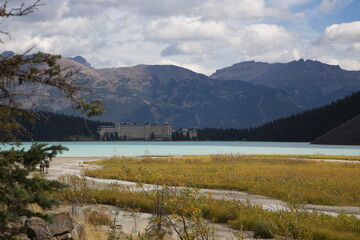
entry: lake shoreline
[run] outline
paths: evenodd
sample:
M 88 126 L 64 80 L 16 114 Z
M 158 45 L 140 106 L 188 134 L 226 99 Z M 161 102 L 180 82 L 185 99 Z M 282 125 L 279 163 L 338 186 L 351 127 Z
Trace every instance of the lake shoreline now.
M 61 157 L 101 157 L 124 156 L 171 156 L 194 155 L 238 154 L 277 154 L 315 155 L 313 154 L 334 155 L 360 156 L 360 146 L 318 145 L 311 145 L 310 143 L 278 142 L 258 142 L 234 141 L 230 142 L 210 141 L 194 141 L 190 142 L 182 141 L 177 142 L 173 141 L 135 141 L 131 142 L 123 141 L 119 142 L 45 142 L 51 145 L 55 145 L 60 144 L 69 148 L 69 151 L 64 151 Z M 25 142 L 20 146 L 25 149 L 30 147 L 32 143 Z

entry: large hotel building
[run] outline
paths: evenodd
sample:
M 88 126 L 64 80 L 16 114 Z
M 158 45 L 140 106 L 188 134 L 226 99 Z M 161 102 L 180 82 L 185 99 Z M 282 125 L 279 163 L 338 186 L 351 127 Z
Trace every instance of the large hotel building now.
M 172 134 L 172 124 L 146 124 L 124 123 L 118 123 L 113 126 L 100 126 L 97 132 L 100 140 L 140 140 L 144 141 L 151 140 L 171 140 Z

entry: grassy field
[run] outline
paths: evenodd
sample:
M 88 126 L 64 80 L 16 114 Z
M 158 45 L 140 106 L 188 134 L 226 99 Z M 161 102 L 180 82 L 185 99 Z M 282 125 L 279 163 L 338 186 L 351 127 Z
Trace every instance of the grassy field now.
M 329 205 L 349 205 L 360 206 L 360 164 L 355 163 L 310 161 L 308 159 L 360 160 L 360 157 L 329 156 L 319 155 L 304 156 L 294 155 L 213 155 L 211 156 L 191 156 L 155 158 L 147 157 L 139 158 L 117 157 L 102 161 L 92 163 L 104 165 L 102 169 L 94 170 L 86 170 L 85 175 L 100 178 L 118 179 L 146 183 L 161 183 L 165 182 L 169 185 L 219 189 L 232 189 L 272 197 L 286 201 L 305 203 Z
M 289 210 L 284 210 L 276 212 L 265 210 L 259 206 L 235 201 L 218 200 L 207 198 L 200 202 L 203 203 L 198 206 L 203 217 L 217 223 L 228 223 L 238 230 L 247 230 L 254 231 L 256 236 L 263 238 L 314 240 L 353 240 L 360 239 L 360 219 L 353 216 L 348 216 L 344 213 L 340 213 L 337 217 L 332 216 L 315 212 L 308 212 L 296 207 L 289 205 Z M 152 199 L 156 199 L 156 195 L 161 196 L 156 192 L 147 193 L 143 192 L 134 192 L 114 185 L 104 189 L 95 189 L 92 184 L 83 178 L 79 178 L 74 176 L 71 176 L 64 180 L 71 186 L 56 196 L 60 199 L 70 204 L 91 203 L 107 204 L 116 206 L 130 210 L 153 213 L 159 208 L 158 203 Z M 172 196 L 167 199 L 162 198 L 164 210 L 172 203 L 185 200 L 191 203 L 197 194 L 192 195 L 186 195 L 186 199 L 181 199 L 181 195 Z
M 316 159 L 337 160 L 345 160 L 360 161 L 360 156 L 353 156 L 333 155 L 325 155 L 321 154 L 307 155 L 293 155 L 275 154 L 253 154 L 249 155 L 241 155 L 242 157 L 257 158 L 269 158 L 274 159 L 272 158 L 281 159 Z

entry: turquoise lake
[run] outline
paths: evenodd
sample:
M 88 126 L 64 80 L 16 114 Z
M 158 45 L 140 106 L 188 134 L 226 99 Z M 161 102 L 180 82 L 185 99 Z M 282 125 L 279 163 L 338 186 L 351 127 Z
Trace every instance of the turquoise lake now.
M 217 154 L 315 154 L 338 155 L 343 155 L 360 156 L 360 146 L 316 145 L 304 143 L 270 142 L 250 142 L 242 141 L 232 142 L 214 141 L 174 142 L 156 142 L 152 141 L 140 142 L 130 142 L 120 141 L 118 142 L 49 142 L 49 144 L 61 144 L 69 148 L 69 151 L 65 151 L 61 156 L 66 157 L 100 157 L 121 156 L 160 155 L 194 155 Z M 24 148 L 28 148 L 32 143 L 23 143 Z

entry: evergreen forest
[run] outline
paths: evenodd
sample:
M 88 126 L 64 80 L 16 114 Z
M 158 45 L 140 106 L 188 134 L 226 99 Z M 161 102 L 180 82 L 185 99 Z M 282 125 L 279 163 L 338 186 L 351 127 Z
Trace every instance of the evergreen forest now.
M 237 141 L 239 140 L 250 141 L 262 141 L 307 142 L 311 142 L 317 138 L 345 122 L 360 114 L 360 92 L 356 92 L 342 99 L 322 107 L 289 116 L 272 121 L 261 126 L 247 129 L 236 129 L 232 128 L 228 129 L 204 128 L 198 131 L 198 136 L 199 140 Z
M 38 116 L 36 120 L 32 122 L 21 120 L 21 122 L 26 129 L 30 134 L 27 136 L 19 136 L 18 138 L 23 141 L 86 141 L 93 140 L 97 139 L 97 128 L 102 125 L 112 125 L 112 123 L 108 122 L 89 120 L 82 117 L 67 115 L 59 113 L 45 112 L 38 112 L 36 115 Z

